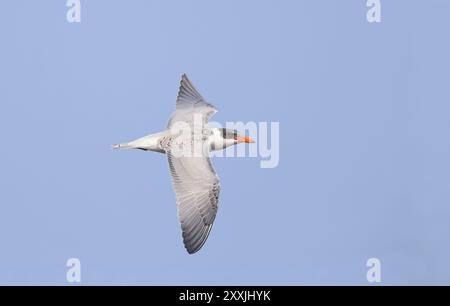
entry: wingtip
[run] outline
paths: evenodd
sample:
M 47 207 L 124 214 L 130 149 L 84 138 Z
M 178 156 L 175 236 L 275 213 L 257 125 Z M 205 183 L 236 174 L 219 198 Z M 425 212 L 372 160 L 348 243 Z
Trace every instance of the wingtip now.
M 194 245 L 186 243 L 186 242 L 183 238 L 184 247 L 186 251 L 189 255 L 192 255 L 198 252 L 202 247 L 204 243 Z
M 181 77 L 181 83 L 185 82 L 189 82 L 189 79 L 186 73 L 183 73 Z
M 201 248 L 201 246 L 196 248 L 188 248 L 186 245 L 185 248 L 188 254 L 191 255 L 196 254 Z
M 192 250 L 186 249 L 186 250 L 189 255 L 193 255 L 199 250 Z

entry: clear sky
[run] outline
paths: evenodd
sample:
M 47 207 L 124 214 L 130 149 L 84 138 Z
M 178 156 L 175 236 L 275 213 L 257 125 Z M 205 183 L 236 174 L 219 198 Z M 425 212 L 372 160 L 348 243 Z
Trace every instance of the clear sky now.
M 367 23 L 365 0 L 282 1 L 250 0 L 130 1 L 82 0 L 81 23 L 67 23 L 65 1 L 3 1 L 0 17 L 0 284 L 66 284 L 67 258 L 80 258 L 83 284 L 366 284 L 366 261 L 373 256 L 381 260 L 382 284 L 450 284 L 450 17 L 449 0 L 418 1 L 382 1 L 382 23 Z M 280 163 L 275 169 L 260 169 L 259 158 L 215 158 L 213 162 L 222 182 L 219 212 L 208 242 L 198 254 L 188 255 L 183 247 L 167 162 L 163 155 L 139 151 L 112 151 L 109 145 L 163 130 L 173 109 L 181 73 L 187 73 L 205 98 L 219 109 L 215 121 L 275 121 L 280 123 Z

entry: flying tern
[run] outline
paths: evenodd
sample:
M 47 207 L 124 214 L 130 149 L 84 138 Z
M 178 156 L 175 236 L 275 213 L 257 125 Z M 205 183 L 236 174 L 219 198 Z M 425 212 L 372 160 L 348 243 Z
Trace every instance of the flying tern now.
M 166 130 L 125 143 L 113 145 L 115 149 L 137 149 L 162 153 L 166 154 L 172 179 L 172 183 L 176 196 L 178 216 L 181 226 L 184 245 L 189 254 L 195 253 L 201 249 L 208 237 L 217 213 L 220 189 L 219 179 L 212 165 L 209 155 L 210 151 L 221 150 L 240 143 L 251 143 L 255 142 L 249 137 L 239 135 L 237 131 L 232 129 L 208 127 L 208 120 L 218 111 L 215 107 L 206 101 L 195 88 L 187 76 L 183 74 L 181 80 L 176 105 L 176 109 L 170 118 Z

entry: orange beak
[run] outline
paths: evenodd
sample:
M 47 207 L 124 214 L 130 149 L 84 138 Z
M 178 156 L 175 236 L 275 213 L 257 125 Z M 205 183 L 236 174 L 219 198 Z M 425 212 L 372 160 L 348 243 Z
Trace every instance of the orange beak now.
M 255 142 L 252 138 L 247 136 L 243 137 L 242 136 L 238 136 L 234 139 L 239 143 L 253 143 Z

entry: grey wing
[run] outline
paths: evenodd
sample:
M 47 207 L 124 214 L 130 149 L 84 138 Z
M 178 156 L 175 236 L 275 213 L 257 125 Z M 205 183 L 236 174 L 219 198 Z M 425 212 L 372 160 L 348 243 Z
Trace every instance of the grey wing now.
M 209 147 L 206 143 L 206 136 L 208 132 L 204 130 L 205 124 L 217 110 L 214 106 L 206 102 L 193 85 L 186 75 L 183 75 L 181 81 L 177 99 L 176 110 L 171 117 L 168 124 L 169 129 L 177 122 L 187 123 L 191 128 L 190 133 L 168 137 L 162 145 L 167 154 L 172 179 L 177 201 L 178 215 L 181 225 L 184 244 L 190 254 L 197 252 L 204 244 L 209 234 L 217 212 L 220 187 L 219 180 L 212 166 L 209 156 Z M 200 128 L 194 124 L 194 116 L 200 116 L 203 124 Z M 193 144 L 198 144 L 202 150 L 197 154 L 191 151 L 195 147 L 189 147 Z M 186 145 L 191 155 L 179 154 L 180 147 L 184 149 Z
M 188 122 L 192 122 L 194 114 L 198 114 L 202 115 L 205 124 L 218 110 L 211 104 L 205 101 L 205 100 L 196 89 L 192 83 L 189 79 L 186 74 L 183 74 L 181 79 L 180 84 L 176 105 L 176 111 L 172 115 L 168 123 L 168 127 L 170 128 L 174 122 L 181 121 Z
M 216 174 L 213 168 L 209 157 L 178 157 L 173 154 L 168 146 L 166 150 L 174 188 L 176 194 L 178 215 L 182 230 L 183 242 L 188 253 L 192 254 L 198 251 L 204 244 L 207 239 L 213 224 L 218 208 L 218 200 L 220 189 L 219 179 Z

